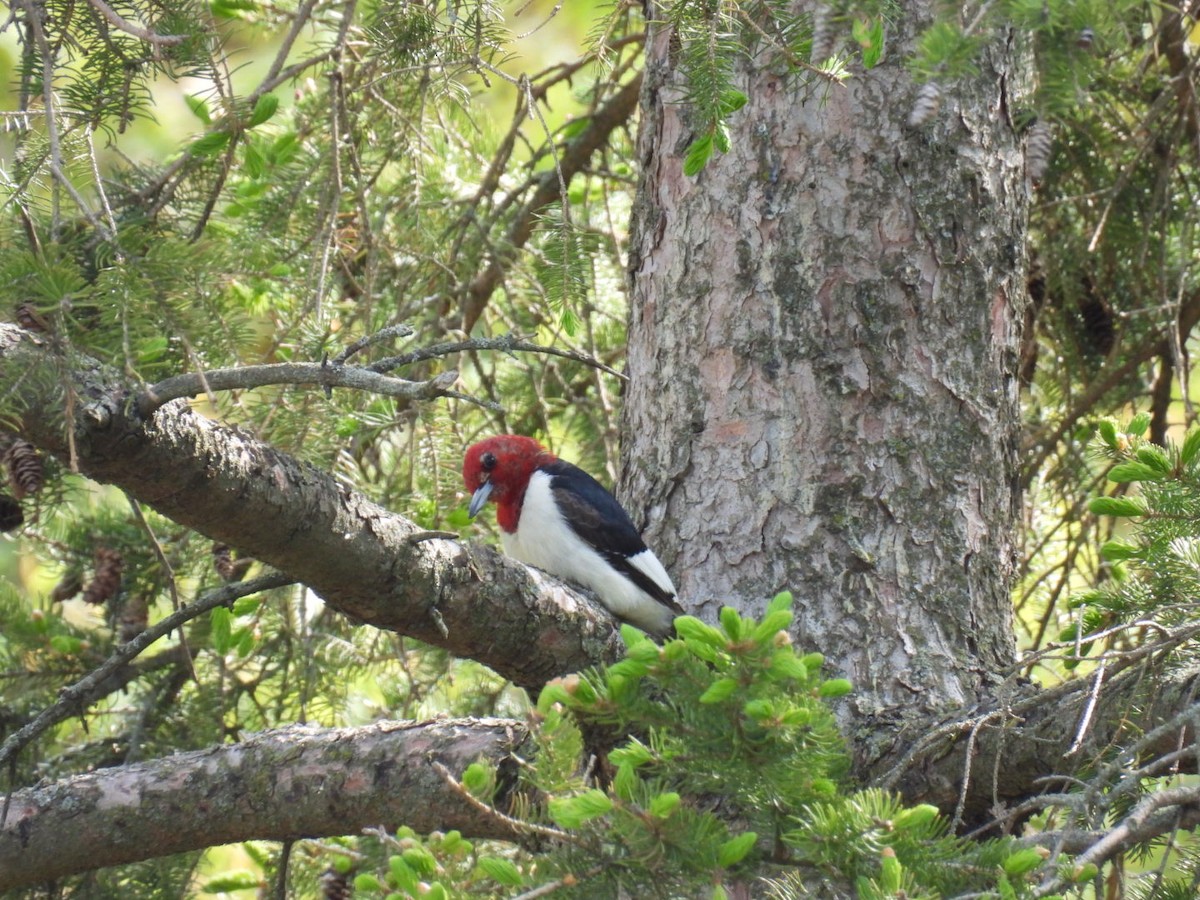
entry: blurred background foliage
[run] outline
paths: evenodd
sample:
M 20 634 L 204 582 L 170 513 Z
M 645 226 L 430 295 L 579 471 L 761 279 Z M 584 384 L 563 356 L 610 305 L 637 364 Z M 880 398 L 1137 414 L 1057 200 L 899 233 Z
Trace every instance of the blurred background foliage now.
M 620 378 L 574 357 L 445 349 L 467 339 L 514 334 L 622 369 L 626 227 L 637 177 L 634 137 L 644 23 L 637 5 L 617 3 L 208 0 L 20 0 L 11 4 L 0 38 L 0 191 L 0 310 L 65 349 L 94 357 L 145 385 L 176 372 L 338 357 L 354 340 L 405 324 L 413 333 L 372 344 L 353 358 L 417 380 L 455 367 L 463 397 L 416 405 L 345 390 L 270 388 L 200 397 L 196 408 L 298 455 L 425 527 L 469 533 L 458 471 L 462 448 L 488 432 L 531 433 L 611 483 L 616 480 Z M 1194 423 L 1190 356 L 1200 305 L 1195 269 L 1196 165 L 1200 142 L 1195 5 L 1010 0 L 969 4 L 929 30 L 911 67 L 929 87 L 899 102 L 914 129 L 954 112 L 953 80 L 976 65 L 978 49 L 1010 28 L 1036 58 L 1040 86 L 1024 108 L 1004 110 L 1027 143 L 1032 204 L 1028 330 L 1020 364 L 1026 416 L 1021 455 L 1027 514 L 1023 571 L 1015 595 L 1022 644 L 1041 651 L 1084 625 L 1070 599 L 1122 574 L 1098 549 L 1120 528 L 1087 507 L 1096 492 L 1128 490 L 1104 480 L 1113 457 L 1094 452 L 1097 418 L 1146 411 L 1151 441 Z M 227 740 L 283 722 L 351 724 L 387 717 L 521 712 L 528 700 L 479 666 L 390 634 L 355 628 L 297 587 L 245 599 L 157 643 L 84 712 L 46 733 L 17 759 L 14 785 Z M 208 590 L 257 572 L 254 562 L 174 525 L 8 436 L 2 440 L 10 487 L 0 499 L 4 584 L 0 586 L 0 740 L 16 731 L 129 637 Z M 669 19 L 685 40 L 688 98 L 711 149 L 738 137 L 731 57 L 754 42 L 770 42 L 809 76 L 835 82 L 879 61 L 896 3 L 789 5 L 764 1 L 740 4 L 667 3 Z M 58 890 L 88 896 L 177 896 L 185 885 L 251 889 L 270 878 L 280 850 L 253 846 L 100 872 Z M 292 854 L 297 881 L 316 893 L 328 856 L 317 842 Z M 1035 672 L 1046 681 L 1078 674 L 1050 653 Z

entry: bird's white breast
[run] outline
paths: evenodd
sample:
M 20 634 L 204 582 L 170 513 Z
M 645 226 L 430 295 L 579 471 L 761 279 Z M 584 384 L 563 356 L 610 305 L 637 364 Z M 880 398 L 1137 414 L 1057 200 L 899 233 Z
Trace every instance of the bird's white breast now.
M 645 630 L 660 633 L 669 631 L 673 617 L 672 612 L 611 566 L 605 558 L 577 535 L 563 516 L 554 500 L 551 488 L 552 475 L 536 470 L 530 479 L 515 533 L 500 532 L 507 555 L 564 579 L 575 582 L 594 591 L 605 607 L 615 615 Z M 676 593 L 672 582 L 661 563 L 650 550 L 646 550 L 629 558 L 629 562 L 672 595 Z

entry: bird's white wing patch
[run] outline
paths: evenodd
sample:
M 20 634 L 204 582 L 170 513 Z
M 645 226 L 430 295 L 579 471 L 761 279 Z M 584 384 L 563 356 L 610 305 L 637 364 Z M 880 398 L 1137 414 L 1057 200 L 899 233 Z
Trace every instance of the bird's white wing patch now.
M 673 596 L 678 594 L 671 579 L 662 564 L 652 551 L 648 549 L 628 558 L 629 563 L 641 571 L 663 590 Z

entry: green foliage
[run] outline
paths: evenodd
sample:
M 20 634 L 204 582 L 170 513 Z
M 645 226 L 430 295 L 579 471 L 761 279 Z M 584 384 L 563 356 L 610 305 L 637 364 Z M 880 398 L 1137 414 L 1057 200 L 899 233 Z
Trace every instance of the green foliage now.
M 1101 549 L 1105 559 L 1125 565 L 1119 577 L 1081 595 L 1074 606 L 1081 611 L 1090 631 L 1148 616 L 1166 627 L 1186 621 L 1195 616 L 1195 599 L 1200 593 L 1200 459 L 1195 452 L 1200 446 L 1200 429 L 1191 430 L 1180 445 L 1169 440 L 1160 446 L 1141 437 L 1149 422 L 1139 415 L 1122 431 L 1111 422 L 1098 426 L 1100 451 L 1111 464 L 1107 479 L 1122 491 L 1135 487 L 1136 495 L 1095 497 L 1088 506 L 1096 514 L 1132 519 L 1123 537 L 1106 542 Z M 1060 640 L 1074 640 L 1081 630 L 1073 626 L 1063 630 Z M 1085 651 L 1097 648 L 1090 642 L 1084 645 Z
M 534 735 L 538 750 L 525 769 L 517 806 L 536 849 L 479 856 L 471 866 L 455 869 L 437 838 L 429 840 L 427 867 L 456 896 L 487 896 L 497 885 L 525 891 L 551 885 L 570 896 L 614 896 L 620 889 L 635 896 L 716 896 L 740 881 L 757 878 L 755 865 L 769 859 L 771 872 L 786 871 L 793 891 L 834 885 L 861 898 L 932 897 L 1007 884 L 1012 897 L 1026 897 L 1047 854 L 998 841 L 974 845 L 948 835 L 946 821 L 929 805 L 906 807 L 898 798 L 878 789 L 856 790 L 846 781 L 848 758 L 822 688 L 839 680 L 822 678 L 820 654 L 796 655 L 787 635 L 792 597 L 785 592 L 773 599 L 761 621 L 724 608 L 717 628 L 690 617 L 677 618 L 678 637 L 660 646 L 629 626 L 622 628 L 628 652 L 621 662 L 550 682 L 538 698 Z M 360 877 L 360 889 L 417 896 L 411 877 L 398 877 L 394 868 Z M 476 764 L 463 774 L 462 787 L 477 797 L 489 796 L 495 778 Z M 609 747 L 596 770 L 583 766 L 584 734 L 593 747 Z M 403 842 L 416 839 L 406 830 L 396 837 Z

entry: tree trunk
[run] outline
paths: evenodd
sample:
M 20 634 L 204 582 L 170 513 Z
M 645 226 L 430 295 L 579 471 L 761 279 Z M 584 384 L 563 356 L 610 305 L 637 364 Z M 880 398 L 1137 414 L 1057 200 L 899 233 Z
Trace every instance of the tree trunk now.
M 750 100 L 729 122 L 734 145 L 693 179 L 682 174 L 682 155 L 693 138 L 667 25 L 652 26 L 648 43 L 640 152 L 642 177 L 629 265 L 632 283 L 623 497 L 643 513 L 647 539 L 673 573 L 685 606 L 710 620 L 725 603 L 756 614 L 782 588 L 797 594 L 795 636 L 804 647 L 822 651 L 856 686 L 847 715 L 854 720 L 901 708 L 913 716 L 969 705 L 1014 656 L 1010 590 L 1019 501 L 1014 479 L 1018 405 L 1015 365 L 1025 296 L 1023 247 L 1027 202 L 1020 146 L 1010 116 L 1020 82 L 1013 46 L 991 48 L 974 76 L 946 86 L 940 112 L 922 128 L 906 124 L 917 88 L 903 65 L 912 37 L 932 16 L 934 3 L 909 1 L 898 17 L 881 64 L 836 86 L 781 76 L 764 55 L 741 66 L 737 86 Z

